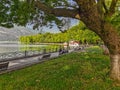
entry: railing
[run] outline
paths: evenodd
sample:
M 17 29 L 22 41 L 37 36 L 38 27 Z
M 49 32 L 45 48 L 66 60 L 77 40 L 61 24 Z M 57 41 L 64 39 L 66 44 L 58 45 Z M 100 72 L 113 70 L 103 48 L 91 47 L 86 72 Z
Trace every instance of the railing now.
M 22 59 L 22 58 L 33 57 L 33 56 L 38 56 L 38 55 L 46 54 L 46 53 L 59 52 L 59 54 L 67 53 L 68 52 L 68 50 L 71 50 L 70 48 L 69 49 L 64 49 L 64 48 L 51 48 L 51 49 L 43 49 L 38 51 L 21 51 L 21 52 L 9 52 L 9 53 L 0 53 L 0 62 L 6 62 L 6 61 L 17 60 L 17 59 Z M 78 49 L 74 49 L 74 50 L 78 50 L 81 49 L 81 50 L 85 48 L 83 46 L 78 48 Z M 62 49 L 62 51 L 60 51 Z M 73 49 L 73 48 L 72 48 Z
M 9 62 L 14 60 L 25 59 L 23 58 L 38 56 L 38 60 L 38 61 L 34 63 L 42 62 L 40 61 L 45 60 L 52 58 L 57 57 L 62 54 L 69 53 L 73 51 L 79 50 L 83 50 L 85 48 L 81 47 L 78 47 L 80 48 L 76 48 L 70 49 L 71 48 L 67 49 L 69 48 L 65 49 L 63 48 L 45 49 L 38 51 L 31 51 L 17 52 L 4 53 L 0 54 L 0 74 L 4 73 L 4 71 L 8 70 L 9 72 L 10 68 L 8 69 Z M 23 64 L 25 65 L 18 67 L 14 67 L 14 65 L 12 69 L 11 67 L 11 71 L 14 70 L 25 67 L 27 65 L 32 65 L 33 63 L 32 61 L 30 64 L 30 62 L 26 64 Z M 42 56 L 39 57 L 40 54 Z
M 60 49 L 58 48 L 54 49 L 44 49 L 37 51 L 22 51 L 14 52 L 4 53 L 0 53 L 0 62 L 10 61 L 11 60 L 24 58 L 29 57 L 31 57 L 44 54 L 47 53 L 56 52 Z

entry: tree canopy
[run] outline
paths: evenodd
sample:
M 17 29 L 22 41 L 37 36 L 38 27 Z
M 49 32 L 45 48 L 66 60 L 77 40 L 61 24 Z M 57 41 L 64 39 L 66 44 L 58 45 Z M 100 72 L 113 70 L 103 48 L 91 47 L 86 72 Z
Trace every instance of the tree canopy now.
M 28 24 L 33 25 L 33 29 L 38 28 L 44 25 L 51 27 L 54 25 L 54 22 L 60 29 L 66 24 L 61 22 L 66 21 L 68 21 L 63 19 L 60 17 L 73 18 L 82 21 L 87 27 L 90 30 L 96 33 L 103 41 L 109 50 L 110 58 L 112 62 L 111 63 L 111 69 L 110 76 L 114 79 L 120 81 L 120 38 L 120 34 L 118 33 L 119 29 L 119 23 L 116 22 L 116 25 L 115 22 L 118 18 L 119 20 L 120 6 L 120 0 L 2 0 L 0 3 L 0 26 L 12 27 L 15 24 L 24 26 Z
M 27 44 L 35 43 L 39 44 L 40 43 L 58 43 L 69 42 L 71 40 L 79 41 L 81 43 L 79 44 L 84 44 L 85 42 L 83 41 L 85 41 L 90 44 L 96 44 L 97 42 L 101 42 L 100 38 L 93 32 L 92 32 L 86 28 L 86 26 L 82 23 L 77 24 L 79 25 L 74 26 L 65 32 L 63 33 L 47 33 L 49 32 L 42 34 L 32 35 L 28 36 L 24 36 L 20 37 L 20 42 Z
M 38 29 L 45 25 L 51 28 L 55 23 L 61 31 L 61 29 L 62 29 L 65 24 L 65 23 L 69 23 L 68 17 L 69 18 L 73 18 L 81 20 L 81 17 L 79 13 L 82 11 L 78 10 L 83 4 L 84 3 L 91 3 L 95 4 L 90 8 L 94 8 L 98 7 L 98 10 L 102 18 L 102 15 L 104 15 L 107 17 L 112 15 L 115 11 L 115 10 L 119 10 L 119 2 L 116 7 L 116 3 L 120 1 L 118 0 L 91 0 L 93 1 L 88 0 L 84 2 L 83 0 L 48 0 L 2 0 L 0 3 L 0 26 L 9 27 L 13 27 L 14 24 L 25 26 L 28 25 L 32 25 L 34 30 L 35 29 L 38 28 Z M 89 5 L 85 4 L 87 5 L 81 10 L 85 10 L 86 7 L 87 9 Z M 65 18 L 60 18 L 62 17 L 67 17 Z M 118 14 L 114 14 L 116 15 Z M 113 16 L 115 17 L 117 16 Z

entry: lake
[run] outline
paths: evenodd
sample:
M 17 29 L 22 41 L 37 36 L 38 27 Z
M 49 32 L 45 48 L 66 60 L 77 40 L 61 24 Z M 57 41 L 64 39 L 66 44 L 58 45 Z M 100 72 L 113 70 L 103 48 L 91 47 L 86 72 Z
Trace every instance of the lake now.
M 46 48 L 48 49 L 49 47 L 49 49 L 52 48 L 54 49 L 58 47 L 58 45 L 51 45 L 53 46 L 49 45 L 25 45 L 21 44 L 18 42 L 14 42 L 10 41 L 12 42 L 8 41 L 0 41 L 0 53 L 14 52 L 18 51 L 16 52 L 20 51 L 24 51 L 27 50 L 25 51 L 34 50 L 40 50 Z

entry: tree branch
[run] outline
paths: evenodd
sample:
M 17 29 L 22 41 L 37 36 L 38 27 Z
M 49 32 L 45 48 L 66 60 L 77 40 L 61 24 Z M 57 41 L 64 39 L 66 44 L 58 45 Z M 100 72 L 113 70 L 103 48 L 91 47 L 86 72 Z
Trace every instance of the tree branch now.
M 112 16 L 115 12 L 115 8 L 118 1 L 119 0 L 112 0 L 111 4 L 109 9 L 108 16 Z
M 105 0 L 103 0 L 103 6 L 106 14 L 107 12 L 108 14 L 108 10 L 107 7 L 105 3 Z
M 97 9 L 100 15 L 103 17 L 104 13 L 104 4 L 103 6 L 104 0 L 98 0 L 97 5 Z
M 43 11 L 45 12 L 43 13 L 52 14 L 56 16 L 70 17 L 73 18 L 81 20 L 80 19 L 79 10 L 75 9 L 71 9 L 59 8 L 51 8 L 47 6 L 41 2 L 37 0 L 35 1 L 34 2 L 37 8 Z

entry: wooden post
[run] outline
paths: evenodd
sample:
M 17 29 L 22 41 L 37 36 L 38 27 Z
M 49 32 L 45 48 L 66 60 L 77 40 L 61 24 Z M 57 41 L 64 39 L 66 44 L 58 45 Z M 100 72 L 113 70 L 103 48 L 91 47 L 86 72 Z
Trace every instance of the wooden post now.
M 25 49 L 25 58 L 27 55 L 27 51 Z
M 57 47 L 56 49 L 56 53 L 58 51 Z
M 49 54 L 51 51 L 51 49 L 49 49 Z
M 41 54 L 41 49 L 39 49 L 39 54 Z
M 46 52 L 46 49 L 43 49 L 43 54 L 47 53 Z

